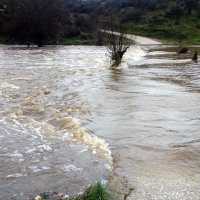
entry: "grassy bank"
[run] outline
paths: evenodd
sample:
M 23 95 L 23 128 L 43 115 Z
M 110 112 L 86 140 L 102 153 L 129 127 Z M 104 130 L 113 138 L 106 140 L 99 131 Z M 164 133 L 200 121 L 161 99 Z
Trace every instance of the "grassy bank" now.
M 64 197 L 61 193 L 56 196 L 55 195 L 55 194 L 44 193 L 39 196 L 36 197 L 35 200 L 124 200 L 134 189 L 132 185 L 128 183 L 127 179 L 123 176 L 124 177 L 119 176 L 112 172 L 109 176 L 109 179 L 105 186 L 101 181 L 98 181 L 85 190 L 84 193 L 75 197 Z
M 79 197 L 69 198 L 66 200 L 107 200 L 111 199 L 111 197 L 105 186 L 99 181 L 89 187 L 83 194 L 78 196 Z
M 123 24 L 125 27 L 126 32 L 130 34 L 153 38 L 161 40 L 167 43 L 187 45 L 196 44 L 200 44 L 200 20 L 193 14 L 189 16 L 181 16 L 178 18 L 172 19 L 164 17 L 164 13 L 147 12 L 142 18 L 141 21 L 136 23 L 132 21 L 127 21 Z M 75 36 L 67 37 L 63 37 L 59 35 L 55 38 L 50 40 L 47 40 L 47 44 L 50 45 L 95 45 L 97 41 L 93 34 L 84 32 L 80 32 L 80 34 Z M 4 37 L 0 36 L 0 44 L 21 44 L 15 41 L 10 41 Z
M 147 15 L 145 19 L 149 23 L 144 23 L 140 22 L 140 23 L 127 22 L 125 26 L 129 33 L 132 34 L 148 37 L 159 39 L 168 42 L 166 43 L 181 44 L 200 44 L 200 20 L 196 17 L 193 15 L 185 17 L 186 16 L 182 16 L 178 19 L 170 19 L 164 18 L 161 14 L 155 17 L 153 13 Z M 150 23 L 150 18 L 154 19 Z
M 100 182 L 102 181 L 97 181 L 96 183 L 92 184 L 89 188 L 85 190 L 83 194 L 79 195 L 76 197 L 67 197 L 69 198 L 61 197 L 56 197 L 54 194 L 44 193 L 36 197 L 35 200 L 113 200 L 108 190 L 105 185 Z

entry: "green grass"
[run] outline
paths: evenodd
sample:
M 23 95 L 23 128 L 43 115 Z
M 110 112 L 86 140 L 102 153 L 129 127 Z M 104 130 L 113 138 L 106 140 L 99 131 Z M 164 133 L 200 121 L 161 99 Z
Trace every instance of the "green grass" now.
M 7 40 L 7 38 L 0 35 L 0 44 L 4 44 L 8 43 Z
M 87 38 L 88 34 L 86 33 L 81 33 L 80 35 L 72 37 L 61 37 L 57 39 L 59 45 L 93 45 L 95 44 L 95 40 L 91 38 Z
M 143 18 L 142 22 L 136 23 L 130 22 L 126 23 L 126 28 L 130 34 L 132 34 L 155 38 L 165 41 L 169 43 L 186 44 L 199 44 L 200 42 L 200 20 L 193 14 L 189 16 L 182 16 L 178 19 L 172 19 L 166 18 L 165 19 L 164 14 L 160 13 L 157 15 L 157 22 L 151 22 L 151 17 L 156 14 L 154 13 L 147 13 Z
M 100 182 L 102 181 L 97 181 L 96 183 L 92 184 L 91 185 L 91 186 L 84 191 L 84 193 L 76 197 L 62 198 L 52 198 L 55 200 L 111 200 L 111 199 L 113 200 L 110 195 L 105 185 Z M 48 193 L 44 193 L 41 195 L 41 199 L 43 200 L 47 200 L 52 199 L 50 194 Z
M 103 184 L 100 181 L 96 182 L 97 183 L 91 185 L 83 194 L 77 197 L 65 199 L 68 200 L 107 200 L 111 199 L 109 193 Z

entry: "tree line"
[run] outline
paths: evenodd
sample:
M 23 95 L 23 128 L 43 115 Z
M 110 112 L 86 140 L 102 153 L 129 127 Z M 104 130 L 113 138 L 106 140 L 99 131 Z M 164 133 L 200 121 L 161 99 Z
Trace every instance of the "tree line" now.
M 11 39 L 16 40 L 22 42 L 33 42 L 41 46 L 45 43 L 47 39 L 55 36 L 65 26 L 69 24 L 69 13 L 65 3 L 63 0 L 55 0 L 57 1 L 51 0 L 8 0 L 0 2 L 6 6 L 5 11 L 1 13 L 1 34 L 5 35 Z
M 174 23 L 179 23 L 180 17 L 189 17 L 191 15 L 197 19 L 200 17 L 200 0 L 89 0 L 85 1 L 81 0 L 0 0 L 0 37 L 6 37 L 9 42 L 16 41 L 21 44 L 26 43 L 35 43 L 39 46 L 50 43 L 56 44 L 60 38 L 78 37 L 83 40 L 92 39 L 96 39 L 98 29 L 101 28 L 106 27 L 107 20 L 111 14 L 117 16 L 118 20 L 125 25 L 132 23 L 150 24 L 150 26 L 156 26 L 157 24 L 161 24 L 168 20 L 174 21 Z M 155 13 L 149 17 L 150 13 Z

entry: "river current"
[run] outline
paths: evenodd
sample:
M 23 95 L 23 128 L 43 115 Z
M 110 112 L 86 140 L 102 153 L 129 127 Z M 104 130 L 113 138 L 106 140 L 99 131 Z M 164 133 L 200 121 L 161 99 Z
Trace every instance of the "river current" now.
M 178 47 L 174 46 L 155 45 L 143 46 L 132 46 L 125 55 L 124 60 L 119 68 L 110 68 L 110 62 L 105 47 L 85 46 L 47 46 L 42 48 L 19 46 L 8 46 L 0 45 L 0 184 L 0 199 L 28 199 L 29 195 L 34 195 L 44 192 L 61 192 L 66 195 L 75 195 L 82 191 L 87 185 L 96 180 L 108 180 L 108 174 L 112 169 L 118 174 L 127 178 L 134 188 L 128 200 L 167 200 L 190 200 L 200 199 L 200 114 L 200 64 L 190 61 L 194 50 L 199 50 L 199 46 L 189 47 L 190 53 L 183 55 L 177 55 Z

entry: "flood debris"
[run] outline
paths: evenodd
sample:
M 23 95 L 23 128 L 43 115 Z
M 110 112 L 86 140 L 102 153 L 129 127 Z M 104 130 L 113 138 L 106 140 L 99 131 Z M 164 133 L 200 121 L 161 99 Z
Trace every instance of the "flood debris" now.
M 109 176 L 109 180 L 106 184 L 101 181 L 98 181 L 93 184 L 91 184 L 89 188 L 86 188 L 84 192 L 76 197 L 70 197 L 67 195 L 62 195 L 64 194 L 60 192 L 46 193 L 46 192 L 36 196 L 34 200 L 58 200 L 62 199 L 71 200 L 78 200 L 76 199 L 82 200 L 86 200 L 90 199 L 95 200 L 99 199 L 104 200 L 126 200 L 127 198 L 130 194 L 133 189 L 134 188 L 130 185 L 125 177 L 116 175 L 112 172 Z M 33 200 L 32 197 L 31 200 Z
M 34 198 L 31 198 L 30 196 L 29 200 L 53 200 L 60 199 L 64 197 L 63 193 L 59 192 L 46 192 L 42 193 L 38 195 Z M 64 195 L 67 196 L 68 198 L 68 195 Z
M 42 197 L 41 196 L 37 196 L 36 195 L 35 200 L 42 200 Z
M 198 57 L 197 55 L 197 51 L 195 51 L 192 59 L 193 61 L 197 61 Z
M 188 52 L 188 48 L 185 46 L 179 50 L 178 53 L 178 54 L 187 53 Z

